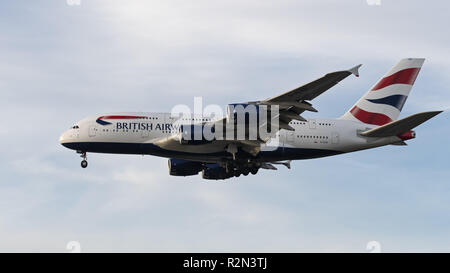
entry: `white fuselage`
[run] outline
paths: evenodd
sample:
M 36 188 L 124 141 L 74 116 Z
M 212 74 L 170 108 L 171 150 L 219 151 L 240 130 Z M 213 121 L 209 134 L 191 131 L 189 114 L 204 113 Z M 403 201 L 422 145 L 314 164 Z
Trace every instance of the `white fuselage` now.
M 102 115 L 111 117 L 140 117 L 132 119 L 123 118 L 115 120 L 110 118 L 107 123 L 98 118 L 103 116 L 87 117 L 80 121 L 73 127 L 62 134 L 59 142 L 66 147 L 81 152 L 115 153 L 126 154 L 147 154 L 165 157 L 206 162 L 217 162 L 230 159 L 231 155 L 223 151 L 223 147 L 214 143 L 197 145 L 188 145 L 162 146 L 157 144 L 159 140 L 167 138 L 179 132 L 175 119 L 171 117 L 170 113 L 122 113 L 116 114 Z M 338 119 L 310 119 L 306 122 L 292 121 L 288 124 L 295 129 L 294 131 L 280 130 L 275 137 L 260 146 L 260 152 L 253 159 L 261 162 L 290 159 L 306 159 L 334 155 L 397 143 L 401 141 L 400 137 L 371 138 L 360 136 L 359 132 L 365 131 L 376 126 L 348 120 Z M 209 118 L 193 118 L 192 122 L 196 123 L 209 122 Z

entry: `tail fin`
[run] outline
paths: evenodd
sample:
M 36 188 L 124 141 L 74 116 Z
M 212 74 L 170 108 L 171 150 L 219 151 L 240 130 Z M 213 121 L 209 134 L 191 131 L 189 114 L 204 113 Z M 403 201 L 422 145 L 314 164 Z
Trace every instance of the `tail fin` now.
M 368 124 L 381 126 L 397 119 L 404 104 L 410 92 L 418 74 L 423 64 L 425 59 L 421 58 L 410 58 L 403 59 L 398 63 L 382 78 L 361 98 L 357 101 L 355 105 L 340 118 L 343 119 L 358 121 Z

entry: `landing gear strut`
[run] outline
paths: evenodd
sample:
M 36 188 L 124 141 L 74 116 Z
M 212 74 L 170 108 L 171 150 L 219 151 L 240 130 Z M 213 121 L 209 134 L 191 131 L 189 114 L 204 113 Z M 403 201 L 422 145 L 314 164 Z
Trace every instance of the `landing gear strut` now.
M 88 165 L 86 152 L 81 152 L 81 153 L 80 157 L 84 159 L 81 162 L 81 166 L 82 168 L 86 168 Z

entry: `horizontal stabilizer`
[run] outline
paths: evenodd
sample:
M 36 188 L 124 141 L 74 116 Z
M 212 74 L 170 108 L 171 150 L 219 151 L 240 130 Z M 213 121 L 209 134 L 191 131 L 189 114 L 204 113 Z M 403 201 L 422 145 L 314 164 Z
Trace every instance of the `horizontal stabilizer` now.
M 371 137 L 383 137 L 396 136 L 404 133 L 414 128 L 435 116 L 443 111 L 431 111 L 429 112 L 424 112 L 415 114 L 396 121 L 391 122 L 382 126 L 366 131 L 361 133 L 362 136 Z

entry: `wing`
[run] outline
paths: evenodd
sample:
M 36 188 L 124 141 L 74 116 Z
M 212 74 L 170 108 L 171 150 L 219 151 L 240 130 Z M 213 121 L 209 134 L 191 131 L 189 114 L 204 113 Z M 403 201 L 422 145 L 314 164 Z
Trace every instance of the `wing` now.
M 251 102 L 257 104 L 278 105 L 280 110 L 280 126 L 282 129 L 293 130 L 288 124 L 292 119 L 303 121 L 307 121 L 299 115 L 305 111 L 310 111 L 317 112 L 317 110 L 307 101 L 312 100 L 352 74 L 358 77 L 359 73 L 358 69 L 362 66 L 360 64 L 348 70 L 338 71 L 329 73 L 322 77 L 309 83 L 292 90 L 260 102 Z
M 358 70 L 361 64 L 348 70 L 338 71 L 330 73 L 316 80 L 290 91 L 263 101 L 248 102 L 245 104 L 268 105 L 279 105 L 279 116 L 274 118 L 278 118 L 278 128 L 273 134 L 282 129 L 291 130 L 295 130 L 288 124 L 292 120 L 296 120 L 307 121 L 299 115 L 305 111 L 318 111 L 307 101 L 315 98 L 347 77 L 352 74 L 359 76 Z M 171 136 L 154 141 L 152 143 L 164 149 L 196 153 L 212 153 L 225 151 L 233 155 L 234 160 L 239 148 L 240 149 L 254 156 L 258 155 L 262 143 L 264 143 L 269 139 L 246 140 L 232 139 L 234 140 L 219 139 L 215 139 L 208 142 L 190 143 L 183 142 L 184 130 Z M 199 124 L 201 126 L 211 126 L 217 129 L 226 125 L 228 118 L 223 118 L 215 121 Z
M 182 138 L 182 133 L 177 133 L 167 137 L 162 138 L 155 140 L 150 141 L 147 143 L 151 143 L 161 148 L 168 150 L 201 154 L 206 153 L 217 153 L 225 151 L 231 154 L 234 159 L 237 152 L 238 152 L 238 148 L 247 153 L 255 156 L 259 153 L 262 142 L 261 140 L 235 140 L 215 139 L 211 141 L 206 141 L 202 143 L 199 142 L 195 144 L 185 143 L 179 140 Z

